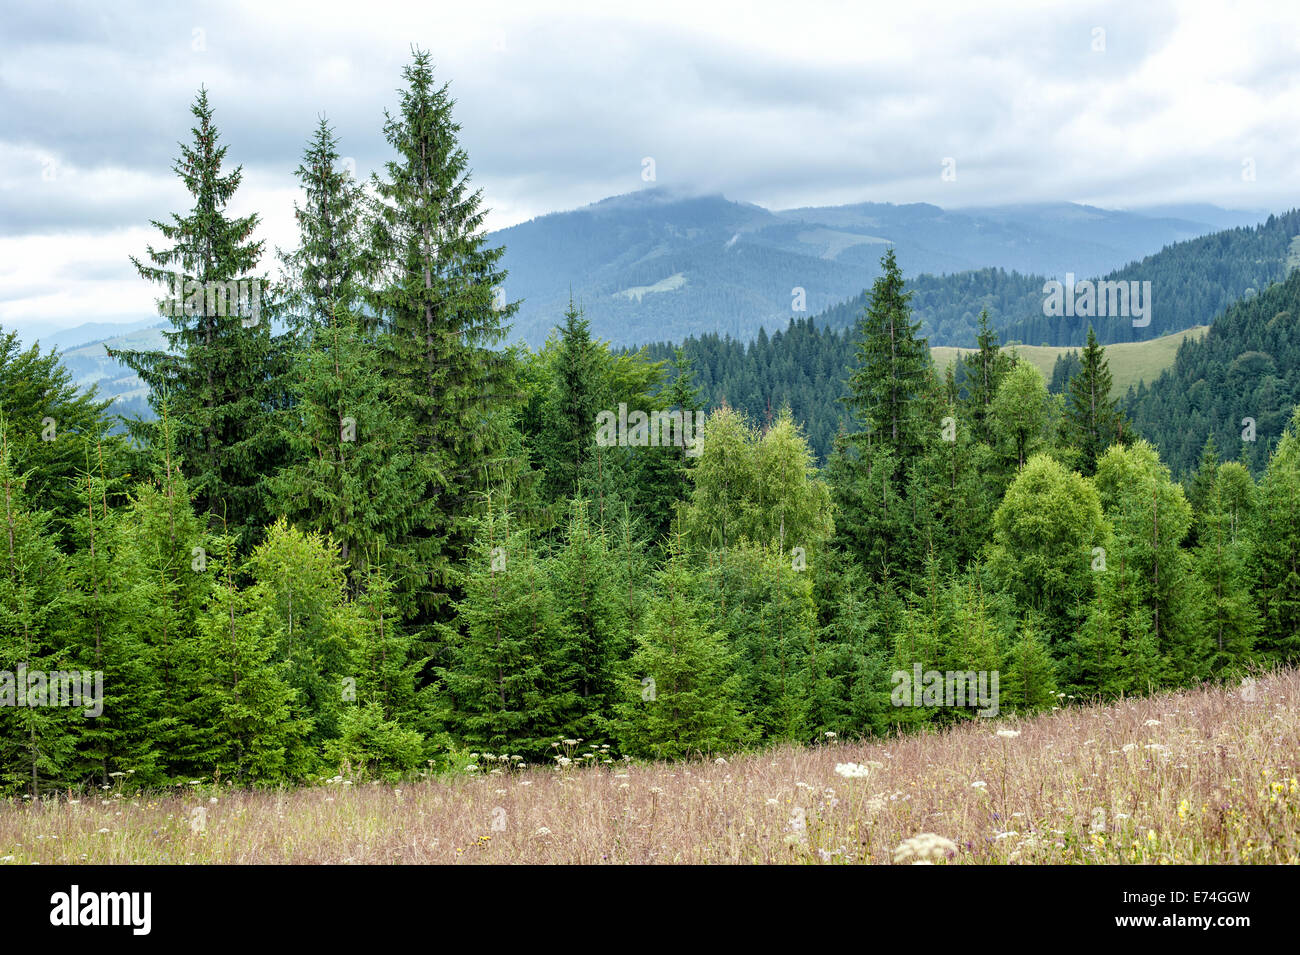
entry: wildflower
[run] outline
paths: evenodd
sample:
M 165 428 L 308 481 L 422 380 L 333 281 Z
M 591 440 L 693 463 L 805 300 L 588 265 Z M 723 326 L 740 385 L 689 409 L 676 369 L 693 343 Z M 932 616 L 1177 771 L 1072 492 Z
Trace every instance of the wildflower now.
M 1002 728 L 996 731 L 996 735 L 1001 738 L 1010 739 L 1015 738 L 1021 735 L 1021 731 Z
M 987 788 L 987 783 L 981 780 L 977 780 L 970 785 L 974 788 L 982 790 Z
M 1152 718 L 1145 721 L 1144 725 L 1150 727 L 1162 725 L 1160 721 Z
M 870 773 L 870 767 L 865 765 L 850 762 L 837 764 L 835 768 L 835 773 L 847 779 L 866 778 Z
M 1185 821 L 1190 810 L 1190 806 L 1188 800 L 1185 798 L 1180 801 L 1177 812 L 1180 819 L 1181 820 Z
M 539 837 L 543 837 L 551 835 L 551 830 L 544 826 L 537 829 L 535 835 Z
M 1127 743 L 1122 746 L 1121 750 L 1126 753 L 1133 751 L 1137 748 L 1137 744 L 1133 743 Z
M 715 764 L 720 765 L 729 765 L 726 759 L 720 756 L 714 760 Z
M 825 731 L 824 736 L 828 739 L 835 739 L 837 735 L 834 731 Z
M 932 833 L 921 833 L 904 841 L 893 851 L 893 862 L 897 864 L 913 861 L 931 862 L 948 859 L 950 853 L 955 855 L 957 846 L 952 841 Z

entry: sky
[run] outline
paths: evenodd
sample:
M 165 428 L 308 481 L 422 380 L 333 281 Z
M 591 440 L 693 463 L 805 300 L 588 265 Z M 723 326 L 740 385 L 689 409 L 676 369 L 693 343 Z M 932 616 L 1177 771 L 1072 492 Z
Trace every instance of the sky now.
M 393 110 L 412 44 L 430 50 L 439 79 L 450 82 L 462 138 L 493 229 L 652 185 L 689 192 L 715 192 L 775 209 L 856 202 L 930 202 L 947 208 L 1043 201 L 1076 201 L 1114 209 L 1191 202 L 1280 212 L 1300 204 L 1300 4 L 1269 2 L 1021 2 L 1017 0 L 872 2 L 653 0 L 638 3 L 348 2 L 92 3 L 0 0 L 0 328 L 45 329 L 150 317 L 158 291 L 137 278 L 127 257 L 164 242 L 149 222 L 189 208 L 171 166 L 191 126 L 190 106 L 198 86 L 206 84 L 230 163 L 242 164 L 245 177 L 230 214 L 260 213 L 268 251 L 294 246 L 295 168 L 319 116 L 327 116 L 341 140 L 340 149 L 364 179 L 392 155 L 381 133 L 385 109 Z M 655 182 L 643 179 L 647 158 L 654 161 Z

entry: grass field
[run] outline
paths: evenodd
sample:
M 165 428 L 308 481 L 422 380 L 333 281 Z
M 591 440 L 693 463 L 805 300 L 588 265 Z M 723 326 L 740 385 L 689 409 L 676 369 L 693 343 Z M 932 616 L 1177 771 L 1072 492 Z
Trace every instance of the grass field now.
M 1173 364 L 1178 348 L 1182 341 L 1190 337 L 1200 338 L 1209 326 L 1197 326 L 1187 330 L 1147 341 L 1109 345 L 1105 349 L 1113 379 L 1112 395 L 1121 398 L 1130 385 L 1137 385 L 1141 380 L 1152 384 L 1162 371 Z M 1011 347 L 1037 367 L 1049 383 L 1057 357 L 1069 351 L 1078 349 L 1060 347 L 1016 345 Z M 944 346 L 930 349 L 936 365 L 941 372 L 961 354 L 973 350 Z
M 917 863 L 1297 863 L 1300 858 L 1300 672 L 1284 671 L 1238 687 L 1199 689 L 1102 706 L 1072 706 L 1026 721 L 975 721 L 946 732 L 870 742 L 787 747 L 720 760 L 681 764 L 631 764 L 511 769 L 479 756 L 480 769 L 460 777 L 419 779 L 397 786 L 340 780 L 293 791 L 239 792 L 202 783 L 154 796 L 110 791 L 30 803 L 14 799 L 0 805 L 0 861 L 7 863 Z

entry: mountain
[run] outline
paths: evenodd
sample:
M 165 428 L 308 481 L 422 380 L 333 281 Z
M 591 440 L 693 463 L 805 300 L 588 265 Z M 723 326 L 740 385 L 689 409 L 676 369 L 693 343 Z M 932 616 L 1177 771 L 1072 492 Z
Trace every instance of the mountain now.
M 1044 276 L 1099 275 L 1138 260 L 1169 245 L 1214 231 L 1224 221 L 1250 220 L 1253 214 L 1204 208 L 1198 220 L 1061 203 L 948 211 L 934 205 L 873 203 L 773 211 L 716 195 L 686 196 L 655 187 L 542 217 L 490 234 L 491 243 L 506 245 L 507 298 L 523 300 L 512 335 L 538 346 L 558 321 L 571 294 L 585 310 L 595 334 L 621 346 L 712 333 L 750 341 L 761 327 L 780 330 L 792 318 L 817 314 L 858 296 L 877 276 L 881 254 L 891 245 L 910 281 L 931 277 L 936 304 L 950 313 L 928 330 L 935 344 L 969 345 L 980 298 L 994 284 L 1008 285 L 1005 322 L 1022 321 L 1041 311 Z M 1002 274 L 969 279 L 958 276 L 989 270 Z
M 109 412 L 131 416 L 153 417 L 147 403 L 148 388 L 136 374 L 124 365 L 108 356 L 106 348 L 123 349 L 167 349 L 167 344 L 161 330 L 169 325 L 155 321 L 151 327 L 140 328 L 61 350 L 59 359 L 69 372 L 75 385 L 83 392 L 93 386 L 98 388 L 98 397 L 114 399 Z M 57 344 L 47 338 L 41 341 L 43 351 Z M 75 329 L 64 334 L 70 335 Z

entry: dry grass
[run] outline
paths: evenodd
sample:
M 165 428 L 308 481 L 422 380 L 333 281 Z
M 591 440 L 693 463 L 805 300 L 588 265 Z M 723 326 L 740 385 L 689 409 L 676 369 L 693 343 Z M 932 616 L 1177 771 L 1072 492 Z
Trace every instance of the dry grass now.
M 931 842 L 934 859 L 972 863 L 1300 862 L 1300 708 L 1300 672 L 1286 671 L 1261 679 L 1252 691 L 1204 689 L 1103 706 L 1072 707 L 1020 723 L 979 721 L 945 733 L 868 743 L 781 748 L 719 762 L 543 769 L 414 781 L 401 786 L 338 783 L 285 792 L 236 792 L 199 787 L 152 797 L 102 792 L 82 800 L 0 804 L 0 858 L 9 863 L 662 863 L 893 862 L 896 848 L 917 834 L 932 833 L 953 843 Z M 835 766 L 849 762 L 870 765 L 866 778 L 841 778 Z M 996 729 L 1019 730 L 1018 737 L 995 736 Z

